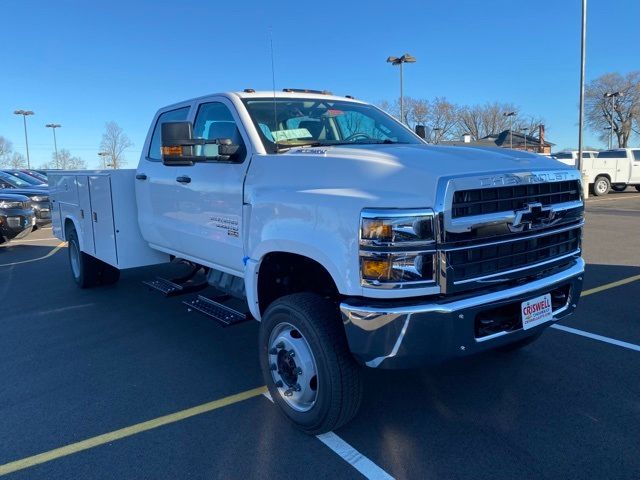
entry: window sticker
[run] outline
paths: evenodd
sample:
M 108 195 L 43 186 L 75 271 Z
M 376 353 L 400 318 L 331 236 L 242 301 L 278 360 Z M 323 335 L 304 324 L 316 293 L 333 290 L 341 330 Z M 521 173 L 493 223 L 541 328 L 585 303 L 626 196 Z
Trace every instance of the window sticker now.
M 296 129 L 282 130 L 272 131 L 271 133 L 275 141 L 280 141 L 300 139 L 313 138 L 313 137 L 307 128 L 298 128 Z

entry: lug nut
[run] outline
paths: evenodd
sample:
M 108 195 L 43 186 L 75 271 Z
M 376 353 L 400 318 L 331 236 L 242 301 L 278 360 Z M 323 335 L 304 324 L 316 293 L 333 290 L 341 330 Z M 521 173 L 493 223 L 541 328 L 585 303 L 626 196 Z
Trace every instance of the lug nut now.
M 284 392 L 285 397 L 286 396 L 292 396 L 294 392 L 294 389 L 292 388 L 290 388 L 288 389 Z
M 296 375 L 301 375 L 302 373 L 302 369 L 299 367 L 297 367 L 295 371 Z
M 277 349 L 284 349 L 284 344 L 283 342 L 279 342 L 276 346 Z
M 295 357 L 295 351 L 293 350 L 289 350 L 288 352 L 288 356 L 291 358 Z

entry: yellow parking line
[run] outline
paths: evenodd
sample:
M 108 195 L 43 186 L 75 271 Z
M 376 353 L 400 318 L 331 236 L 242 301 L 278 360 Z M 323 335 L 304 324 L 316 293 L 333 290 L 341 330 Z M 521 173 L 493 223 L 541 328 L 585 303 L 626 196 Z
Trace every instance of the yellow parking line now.
M 640 280 L 640 275 L 636 275 L 630 277 L 596 287 L 582 292 L 581 296 L 583 297 L 606 290 L 627 284 Z
M 194 407 L 130 426 L 94 437 L 85 440 L 9 463 L 0 466 L 0 476 L 21 470 L 101 445 L 156 428 L 237 403 L 263 394 L 267 391 L 266 387 L 262 386 Z
M 45 255 L 44 256 L 32 259 L 15 262 L 4 264 L 0 264 L 0 267 L 11 266 L 22 264 L 29 263 L 41 260 L 43 260 L 52 256 L 66 244 L 66 242 L 62 242 L 51 250 L 50 252 Z

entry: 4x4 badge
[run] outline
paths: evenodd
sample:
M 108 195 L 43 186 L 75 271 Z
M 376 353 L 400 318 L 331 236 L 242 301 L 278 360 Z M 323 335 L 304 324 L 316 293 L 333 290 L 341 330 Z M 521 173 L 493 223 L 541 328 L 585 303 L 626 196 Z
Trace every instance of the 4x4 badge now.
M 509 227 L 511 231 L 516 232 L 540 228 L 547 226 L 554 220 L 555 212 L 552 206 L 542 206 L 542 204 L 538 202 L 524 204 L 524 208 L 514 211 L 515 215 L 514 221 Z

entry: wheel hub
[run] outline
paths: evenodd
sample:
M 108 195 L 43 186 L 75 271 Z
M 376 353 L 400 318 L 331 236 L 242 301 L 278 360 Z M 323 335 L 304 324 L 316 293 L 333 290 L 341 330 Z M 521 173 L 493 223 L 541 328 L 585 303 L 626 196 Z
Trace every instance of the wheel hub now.
M 312 408 L 316 401 L 318 384 L 316 362 L 308 342 L 293 325 L 284 322 L 277 325 L 271 333 L 269 341 L 268 359 L 273 380 L 278 392 L 288 405 L 298 411 L 307 411 Z

